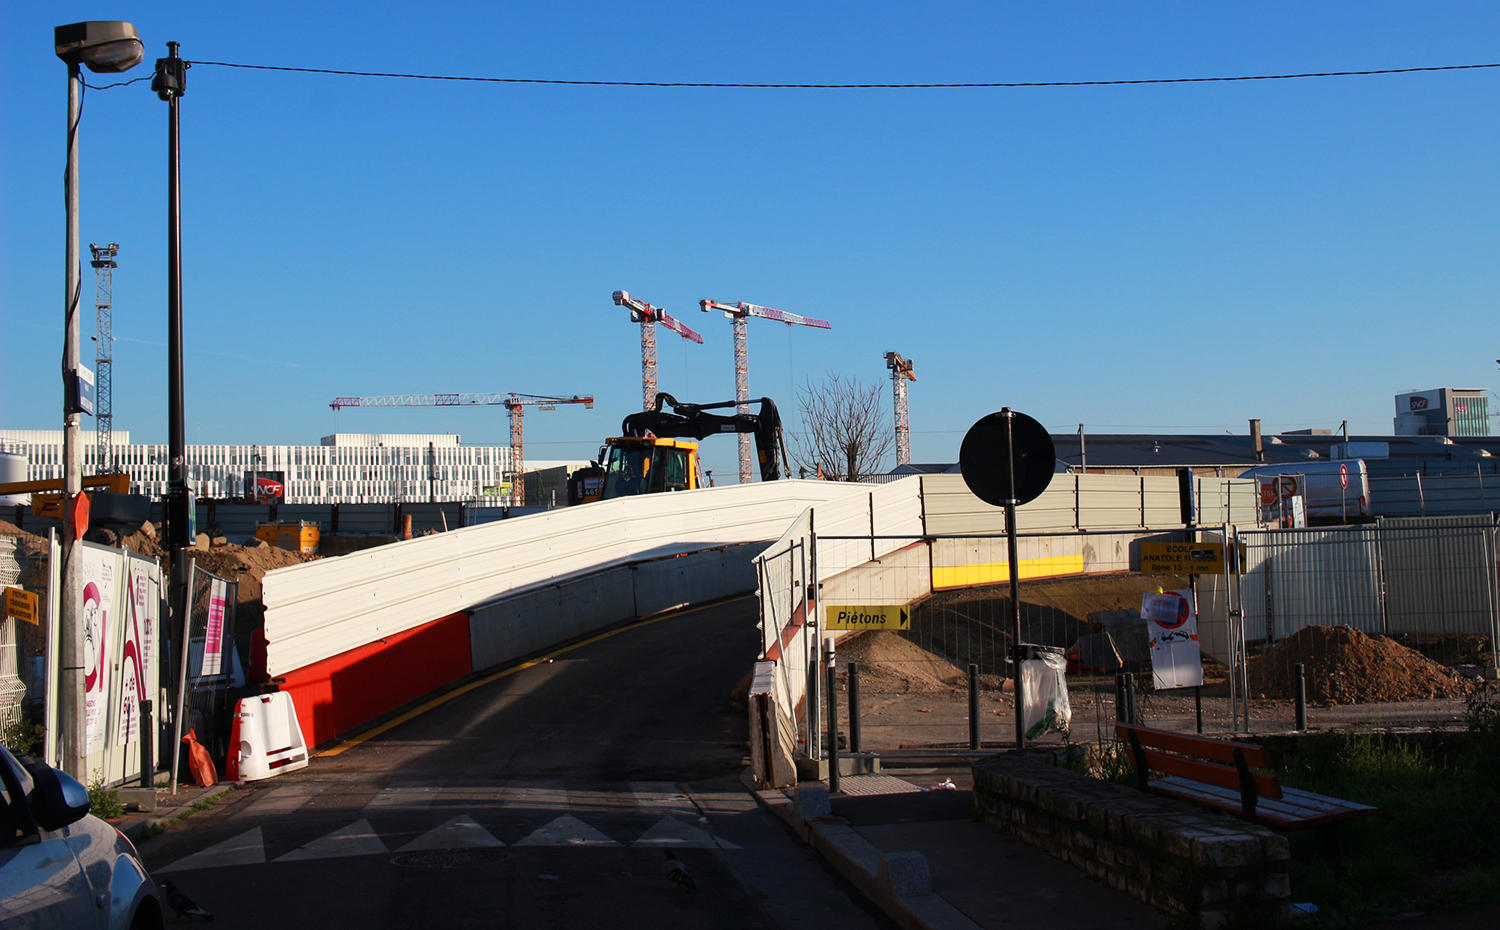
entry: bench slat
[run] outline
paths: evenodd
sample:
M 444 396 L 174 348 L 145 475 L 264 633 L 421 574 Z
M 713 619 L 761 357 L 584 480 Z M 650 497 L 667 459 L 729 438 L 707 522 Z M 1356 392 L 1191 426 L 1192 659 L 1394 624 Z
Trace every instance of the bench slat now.
M 1143 749 L 1149 769 L 1232 790 L 1236 799 L 1236 810 L 1239 805 L 1240 780 L 1237 768 L 1165 753 L 1150 749 Z M 1276 799 L 1282 797 L 1282 791 L 1276 776 L 1251 771 L 1250 776 L 1257 794 L 1262 798 Z
M 1247 764 L 1253 768 L 1272 769 L 1274 764 L 1264 747 L 1254 744 L 1222 740 L 1126 724 L 1116 723 L 1117 733 L 1122 740 L 1129 742 L 1129 732 L 1133 731 L 1141 746 L 1195 756 L 1231 765 L 1235 764 L 1234 749 L 1240 749 Z
M 1379 812 L 1376 808 L 1295 789 L 1284 789 L 1286 796 L 1283 800 L 1263 800 L 1257 805 L 1256 819 L 1268 825 L 1283 828 L 1312 827 Z M 1238 791 L 1218 787 L 1179 777 L 1173 777 L 1151 782 L 1154 791 L 1235 813 L 1242 810 Z

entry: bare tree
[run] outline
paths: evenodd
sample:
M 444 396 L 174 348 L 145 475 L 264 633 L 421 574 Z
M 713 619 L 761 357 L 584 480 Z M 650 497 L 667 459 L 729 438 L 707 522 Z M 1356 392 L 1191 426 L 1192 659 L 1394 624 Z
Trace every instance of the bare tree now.
M 893 446 L 894 436 L 886 418 L 882 385 L 878 383 L 867 387 L 855 379 L 847 379 L 836 373 L 829 373 L 821 384 L 813 385 L 809 380 L 798 396 L 802 419 L 802 431 L 795 441 L 797 464 L 813 473 L 820 465 L 825 476 L 836 480 L 860 481 L 880 472 L 882 462 Z

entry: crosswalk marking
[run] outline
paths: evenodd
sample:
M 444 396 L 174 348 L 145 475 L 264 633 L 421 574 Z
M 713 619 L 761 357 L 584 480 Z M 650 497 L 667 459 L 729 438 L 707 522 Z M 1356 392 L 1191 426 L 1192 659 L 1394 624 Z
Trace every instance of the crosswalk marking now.
M 274 788 L 266 792 L 265 796 L 256 798 L 231 815 L 232 819 L 241 820 L 255 818 L 275 818 L 284 816 L 299 809 L 327 787 L 323 784 L 307 782 Z
M 467 815 L 458 815 L 399 848 L 397 852 L 468 848 L 500 847 L 505 845 Z
M 620 846 L 618 842 L 570 815 L 564 814 L 514 844 L 516 846 Z
M 528 829 L 532 831 L 511 845 L 522 847 L 625 847 L 708 849 L 738 849 L 736 845 L 713 834 L 707 814 L 739 812 L 726 795 L 685 794 L 679 785 L 669 782 L 629 782 L 567 789 L 562 781 L 527 780 L 475 786 L 396 786 L 337 795 L 322 783 L 298 783 L 257 790 L 254 797 L 226 820 L 231 826 L 249 816 L 258 816 L 264 823 L 155 870 L 164 872 L 261 864 L 272 861 L 266 851 L 265 830 L 271 830 L 273 849 L 280 851 L 305 835 L 294 813 L 316 799 L 318 808 L 333 808 L 348 797 L 350 816 L 362 818 L 340 829 L 318 837 L 274 859 L 278 862 L 386 854 L 400 842 L 398 852 L 505 847 L 506 841 Z M 371 819 L 393 839 L 387 846 Z M 599 828 L 588 824 L 602 817 Z M 735 795 L 740 807 L 746 798 Z
M 157 873 L 181 870 L 260 864 L 266 862 L 262 828 L 257 826 L 249 831 L 214 845 L 159 869 L 152 870 Z
M 277 862 L 378 854 L 390 852 L 374 831 L 368 820 L 362 819 L 352 824 L 278 857 Z
M 632 846 L 653 846 L 677 848 L 714 848 L 737 849 L 742 848 L 728 841 L 716 838 L 704 830 L 671 817 L 664 817 L 643 834 Z

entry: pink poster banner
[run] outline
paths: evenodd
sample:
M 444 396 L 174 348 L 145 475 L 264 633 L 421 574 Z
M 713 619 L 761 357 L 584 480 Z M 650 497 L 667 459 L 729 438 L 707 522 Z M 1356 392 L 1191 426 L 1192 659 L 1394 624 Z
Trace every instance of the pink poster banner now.
M 218 675 L 222 673 L 224 620 L 227 605 L 228 585 L 224 579 L 213 578 L 210 585 L 210 593 L 207 626 L 199 676 Z

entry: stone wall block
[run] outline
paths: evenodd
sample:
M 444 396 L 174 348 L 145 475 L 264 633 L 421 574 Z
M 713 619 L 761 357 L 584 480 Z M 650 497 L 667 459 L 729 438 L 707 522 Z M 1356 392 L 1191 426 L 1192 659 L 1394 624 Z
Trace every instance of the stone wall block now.
M 1262 851 L 1259 837 L 1241 834 L 1237 836 L 1197 836 L 1192 843 L 1192 862 L 1197 866 L 1210 868 L 1247 866 L 1262 860 Z

